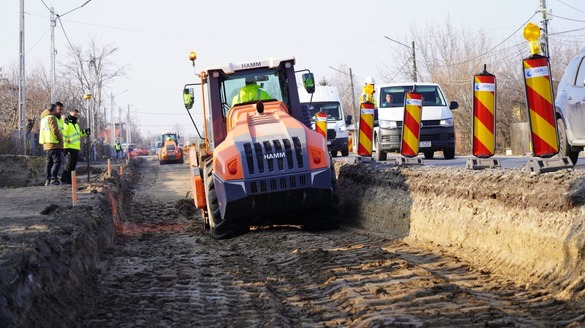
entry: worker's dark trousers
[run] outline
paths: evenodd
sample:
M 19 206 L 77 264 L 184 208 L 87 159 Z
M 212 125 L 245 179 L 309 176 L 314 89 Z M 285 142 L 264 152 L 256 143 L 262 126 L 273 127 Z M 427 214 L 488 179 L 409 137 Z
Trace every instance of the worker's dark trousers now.
M 66 184 L 70 184 L 72 183 L 72 179 L 71 172 L 75 170 L 78 159 L 79 150 L 73 149 L 66 149 L 64 150 L 65 158 L 66 158 L 64 170 L 61 178 L 61 182 Z
M 61 164 L 61 157 L 63 150 L 61 149 L 50 149 L 45 151 L 46 153 L 46 180 L 50 180 L 57 181 L 58 179 L 58 175 Z

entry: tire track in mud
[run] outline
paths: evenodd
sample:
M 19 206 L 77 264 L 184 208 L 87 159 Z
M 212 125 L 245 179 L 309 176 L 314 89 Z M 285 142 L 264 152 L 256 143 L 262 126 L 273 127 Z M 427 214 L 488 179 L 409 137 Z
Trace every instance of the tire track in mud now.
M 90 327 L 258 327 L 371 326 L 443 327 L 452 326 L 511 326 L 534 327 L 564 326 L 577 327 L 583 322 L 583 312 L 575 306 L 551 298 L 536 286 L 517 286 L 504 278 L 471 268 L 456 258 L 441 255 L 439 250 L 428 249 L 425 245 L 410 245 L 357 230 L 343 229 L 321 233 L 309 233 L 290 227 L 257 229 L 233 239 L 216 241 L 207 235 L 196 222 L 185 217 L 167 201 L 158 202 L 155 194 L 149 193 L 153 181 L 162 181 L 160 172 L 145 167 L 135 197 L 132 224 L 155 225 L 161 229 L 119 236 L 115 248 L 105 255 L 100 263 L 100 275 L 96 287 L 100 294 L 83 319 L 83 324 Z M 168 226 L 180 227 L 165 231 Z

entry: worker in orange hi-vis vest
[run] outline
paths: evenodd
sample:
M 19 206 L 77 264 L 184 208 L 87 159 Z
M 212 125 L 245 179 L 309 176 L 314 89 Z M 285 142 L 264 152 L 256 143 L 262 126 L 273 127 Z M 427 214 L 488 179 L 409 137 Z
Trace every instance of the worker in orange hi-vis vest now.
M 359 135 L 358 140 L 358 155 L 371 157 L 372 153 L 374 121 L 375 101 L 374 95 L 375 91 L 375 80 L 371 77 L 366 77 L 362 94 L 359 99 L 360 103 Z

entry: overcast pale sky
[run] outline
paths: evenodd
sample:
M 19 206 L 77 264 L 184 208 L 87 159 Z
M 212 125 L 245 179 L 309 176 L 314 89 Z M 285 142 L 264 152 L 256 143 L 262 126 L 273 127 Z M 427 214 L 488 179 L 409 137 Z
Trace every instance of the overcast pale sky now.
M 191 50 L 198 53 L 197 70 L 214 65 L 273 57 L 295 57 L 298 69 L 309 68 L 319 80 L 324 77 L 329 79 L 337 73 L 328 66 L 338 67 L 344 65 L 351 67 L 359 82 L 369 75 L 380 81 L 380 71 L 390 66 L 393 58 L 409 50 L 385 39 L 385 36 L 410 44 L 410 32 L 413 27 L 423 26 L 431 20 L 441 24 L 448 16 L 452 24 L 476 30 L 481 28 L 491 33 L 496 44 L 507 38 L 533 15 L 539 7 L 541 0 L 500 0 L 484 1 L 462 0 L 421 0 L 399 1 L 351 0 L 243 1 L 231 0 L 201 1 L 169 0 L 165 1 L 111 0 L 93 0 L 85 6 L 62 17 L 63 27 L 73 44 L 87 46 L 89 38 L 94 37 L 102 44 L 109 44 L 120 49 L 111 60 L 127 68 L 127 75 L 117 80 L 106 93 L 116 94 L 129 90 L 115 98 L 116 105 L 126 108 L 130 103 L 132 114 L 140 124 L 142 134 L 165 132 L 179 123 L 185 135 L 195 133 L 183 106 L 181 93 L 183 84 L 195 81 L 188 55 Z M 41 0 L 25 0 L 25 19 L 26 61 L 28 68 L 43 62 L 49 68 L 50 49 L 49 12 Z M 0 0 L 0 68 L 18 63 L 19 0 Z M 555 16 L 548 27 L 552 31 L 581 30 L 567 35 L 585 45 L 585 2 L 581 0 L 547 0 L 547 5 Z M 58 14 L 63 14 L 83 4 L 87 0 L 44 0 L 49 7 L 53 7 Z M 58 23 L 55 33 L 58 65 L 70 48 Z M 530 20 L 539 25 L 541 18 L 539 13 Z M 200 113 L 194 113 L 197 120 L 201 118 Z

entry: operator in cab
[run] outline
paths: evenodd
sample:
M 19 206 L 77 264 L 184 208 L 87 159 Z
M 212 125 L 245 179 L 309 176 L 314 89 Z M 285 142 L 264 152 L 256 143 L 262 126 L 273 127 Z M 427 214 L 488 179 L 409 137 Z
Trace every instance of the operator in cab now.
M 255 77 L 246 77 L 245 82 L 245 86 L 240 89 L 237 95 L 234 96 L 232 100 L 232 106 L 238 104 L 256 100 L 262 100 L 273 99 L 266 91 L 262 90 L 256 82 Z

